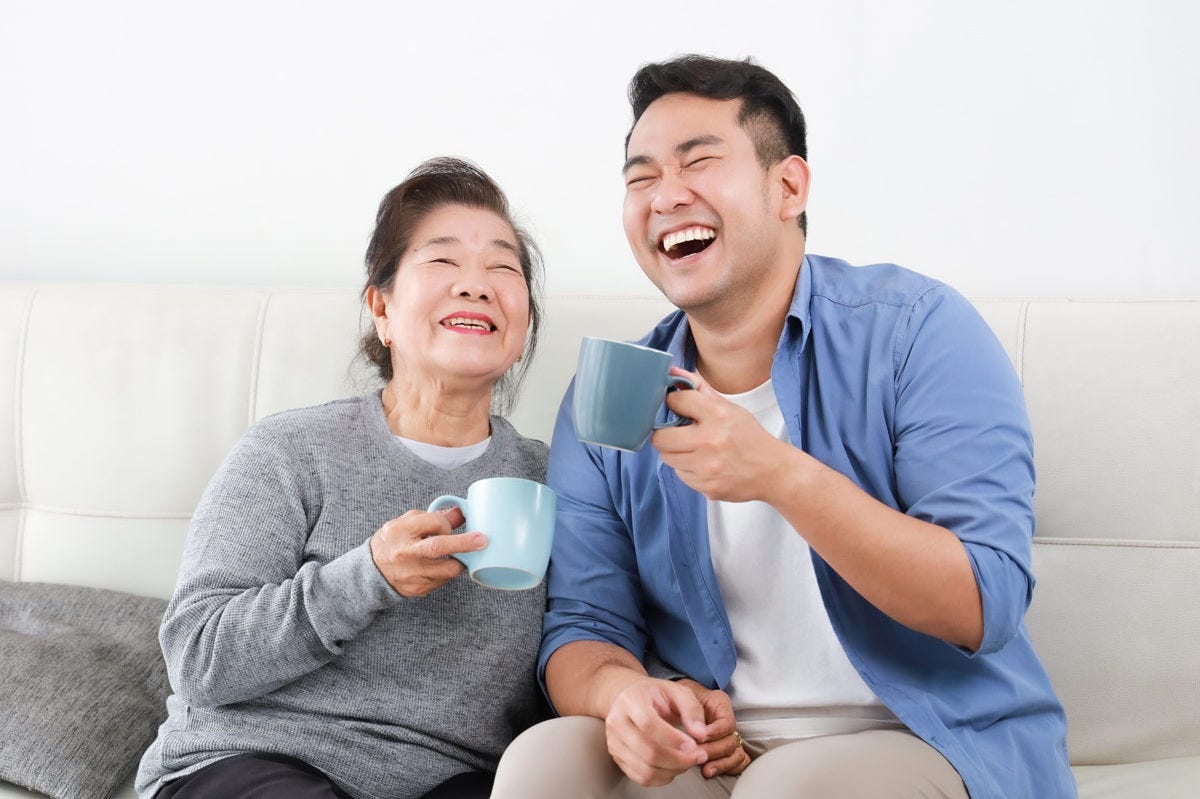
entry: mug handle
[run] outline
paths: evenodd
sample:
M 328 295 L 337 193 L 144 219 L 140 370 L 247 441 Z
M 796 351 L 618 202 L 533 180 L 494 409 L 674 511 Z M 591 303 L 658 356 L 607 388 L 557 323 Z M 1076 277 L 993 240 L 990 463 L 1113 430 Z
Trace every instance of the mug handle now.
M 678 390 L 689 389 L 694 390 L 696 387 L 692 381 L 688 378 L 680 376 L 670 376 L 667 392 Z M 689 424 L 694 420 L 687 417 L 677 416 L 672 420 L 661 423 L 657 423 L 653 426 L 653 430 L 663 429 L 669 427 L 681 426 Z
M 446 507 L 454 506 L 459 508 L 466 518 L 468 511 L 468 500 L 452 495 L 442 495 L 437 498 L 428 506 L 427 511 L 431 513 Z M 450 555 L 470 568 L 470 564 L 461 556 L 461 552 Z

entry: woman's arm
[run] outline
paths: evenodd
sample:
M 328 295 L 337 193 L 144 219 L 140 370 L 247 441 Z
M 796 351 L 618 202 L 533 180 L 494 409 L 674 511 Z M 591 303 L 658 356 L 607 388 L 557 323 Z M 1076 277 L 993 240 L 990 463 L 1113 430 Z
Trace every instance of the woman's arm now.
M 178 584 L 159 633 L 173 688 L 188 703 L 215 706 L 251 699 L 273 691 L 325 665 L 341 653 L 341 645 L 367 626 L 377 613 L 400 599 L 374 565 L 368 541 L 328 563 L 304 562 L 304 547 L 310 531 L 310 510 L 314 518 L 322 500 L 317 485 L 286 442 L 259 425 L 242 439 L 210 482 L 194 516 L 185 545 Z

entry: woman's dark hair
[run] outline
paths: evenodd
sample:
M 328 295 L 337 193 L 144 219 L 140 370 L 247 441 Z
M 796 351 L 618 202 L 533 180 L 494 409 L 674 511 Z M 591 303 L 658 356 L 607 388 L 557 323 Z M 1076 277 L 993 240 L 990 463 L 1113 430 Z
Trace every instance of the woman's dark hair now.
M 535 352 L 542 319 L 541 298 L 542 258 L 536 244 L 514 221 L 506 196 L 496 183 L 480 167 L 458 158 L 440 157 L 423 162 L 381 200 L 365 259 L 367 276 L 362 292 L 363 300 L 371 286 L 382 292 L 391 291 L 400 260 L 410 245 L 413 232 L 428 214 L 446 205 L 459 205 L 493 212 L 511 227 L 517 242 L 519 263 L 529 292 L 529 327 L 522 359 L 501 378 L 493 393 L 493 410 L 500 414 L 510 409 L 521 381 Z M 384 382 L 393 379 L 393 369 L 390 352 L 373 329 L 362 335 L 359 352 L 373 365 Z
M 803 114 L 793 94 L 777 76 L 748 58 L 743 61 L 721 59 L 693 54 L 642 66 L 630 81 L 628 95 L 633 112 L 634 126 L 650 104 L 668 93 L 686 93 L 716 100 L 740 99 L 742 103 L 737 120 L 754 143 L 758 160 L 767 169 L 793 153 L 807 160 L 806 126 Z M 799 216 L 798 225 L 807 233 L 806 211 Z M 632 129 L 624 141 L 627 150 Z

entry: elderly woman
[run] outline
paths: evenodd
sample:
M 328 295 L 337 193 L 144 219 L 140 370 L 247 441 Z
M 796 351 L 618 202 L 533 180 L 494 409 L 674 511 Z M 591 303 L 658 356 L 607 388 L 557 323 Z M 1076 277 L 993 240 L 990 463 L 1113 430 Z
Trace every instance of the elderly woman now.
M 157 738 L 143 757 L 136 784 L 142 798 L 241 797 L 486 797 L 500 754 L 513 737 L 541 717 L 534 672 L 545 589 L 509 592 L 485 588 L 462 576 L 464 566 L 448 555 L 487 547 L 482 532 L 451 533 L 464 520 L 459 510 L 431 513 L 421 510 L 440 494 L 463 494 L 471 482 L 494 475 L 544 480 L 546 446 L 521 437 L 502 417 L 491 415 L 500 382 L 514 383 L 513 366 L 531 355 L 540 318 L 534 291 L 539 264 L 534 246 L 512 221 L 505 196 L 488 175 L 466 162 L 438 158 L 420 166 L 383 199 L 367 254 L 368 277 L 363 296 L 375 323 L 362 348 L 386 382 L 382 392 L 275 415 L 256 424 L 232 451 L 207 488 L 191 523 L 176 591 L 159 633 L 174 691 Z

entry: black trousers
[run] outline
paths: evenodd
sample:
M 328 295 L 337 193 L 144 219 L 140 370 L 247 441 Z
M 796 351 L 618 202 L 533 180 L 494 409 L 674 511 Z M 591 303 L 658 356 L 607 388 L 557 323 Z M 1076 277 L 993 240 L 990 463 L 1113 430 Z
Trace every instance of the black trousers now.
M 156 795 L 154 799 L 350 799 L 349 795 L 337 787 L 326 775 L 301 760 L 283 755 L 247 753 L 223 759 L 190 774 L 165 784 Z M 456 775 L 424 795 L 423 799 L 489 799 L 494 774 L 472 771 Z

